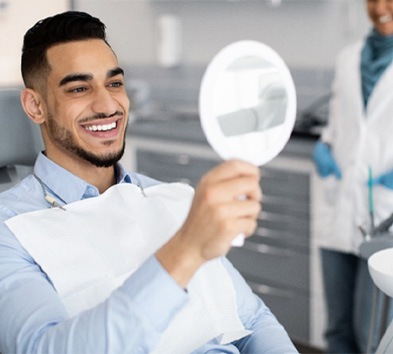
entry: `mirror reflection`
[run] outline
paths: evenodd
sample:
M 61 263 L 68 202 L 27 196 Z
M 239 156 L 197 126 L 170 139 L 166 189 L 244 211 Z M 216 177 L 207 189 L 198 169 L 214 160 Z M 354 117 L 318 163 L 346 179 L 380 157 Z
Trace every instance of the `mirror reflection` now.
M 239 41 L 231 44 L 223 49 L 213 58 L 206 71 L 202 81 L 200 95 L 200 113 L 202 126 L 208 141 L 215 151 L 224 159 L 236 158 L 260 165 L 269 161 L 280 152 L 288 140 L 295 121 L 296 109 L 296 96 L 293 81 L 288 69 L 279 55 L 272 49 L 263 43 L 252 41 Z
M 228 137 L 250 133 L 270 130 L 268 134 L 276 134 L 280 132 L 279 128 L 285 121 L 285 117 L 287 101 L 287 97 L 283 81 L 276 67 L 266 61 L 254 56 L 243 58 L 237 60 L 227 68 L 217 82 L 214 96 L 216 105 L 216 113 L 219 125 L 224 135 Z

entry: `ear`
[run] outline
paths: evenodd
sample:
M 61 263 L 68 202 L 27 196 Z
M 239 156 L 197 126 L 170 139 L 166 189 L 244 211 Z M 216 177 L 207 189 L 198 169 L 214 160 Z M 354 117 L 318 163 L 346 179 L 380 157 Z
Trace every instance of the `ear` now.
M 39 93 L 31 89 L 27 88 L 22 90 L 21 95 L 21 102 L 25 112 L 32 121 L 37 124 L 42 124 L 45 120 L 45 118 L 43 106 L 43 102 L 42 98 Z

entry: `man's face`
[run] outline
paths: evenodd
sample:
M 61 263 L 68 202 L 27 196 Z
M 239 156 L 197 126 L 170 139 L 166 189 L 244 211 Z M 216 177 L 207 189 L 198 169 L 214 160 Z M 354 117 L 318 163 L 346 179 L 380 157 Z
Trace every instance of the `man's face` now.
M 388 36 L 393 34 L 393 0 L 367 0 L 367 6 L 368 14 L 374 26 L 381 35 Z
M 123 71 L 119 68 L 116 57 L 108 45 L 103 40 L 95 40 L 77 41 L 56 45 L 48 50 L 47 57 L 51 70 L 47 80 L 45 113 L 46 119 L 43 130 L 47 156 L 59 164 L 63 164 L 71 158 L 78 163 L 86 161 L 99 167 L 107 167 L 112 165 L 121 157 L 124 150 L 124 137 L 127 124 L 129 107 L 129 100 L 125 91 Z

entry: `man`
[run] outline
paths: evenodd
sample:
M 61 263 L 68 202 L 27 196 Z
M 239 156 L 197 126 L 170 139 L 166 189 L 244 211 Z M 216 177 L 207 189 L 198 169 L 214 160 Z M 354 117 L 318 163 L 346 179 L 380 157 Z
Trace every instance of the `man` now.
M 129 106 L 124 87 L 124 73 L 105 38 L 105 26 L 97 19 L 81 12 L 66 12 L 39 22 L 25 34 L 22 58 L 22 75 L 26 86 L 21 95 L 22 104 L 29 118 L 41 127 L 45 150 L 38 156 L 33 173 L 12 189 L 0 195 L 0 266 L 0 353 L 49 353 L 113 353 L 190 353 L 220 352 L 233 353 L 297 353 L 285 331 L 261 300 L 253 294 L 242 278 L 224 257 L 230 248 L 232 240 L 241 232 L 251 235 L 255 228 L 261 197 L 258 168 L 239 161 L 226 162 L 211 171 L 203 177 L 193 196 L 190 188 L 176 184 L 164 184 L 138 174 L 127 173 L 118 162 L 123 153 Z

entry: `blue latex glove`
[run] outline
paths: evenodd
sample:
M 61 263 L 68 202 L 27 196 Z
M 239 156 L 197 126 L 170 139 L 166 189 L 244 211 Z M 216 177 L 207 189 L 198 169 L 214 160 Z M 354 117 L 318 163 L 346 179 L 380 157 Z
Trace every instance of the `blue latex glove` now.
M 372 184 L 379 184 L 384 186 L 385 187 L 393 190 L 393 170 L 392 170 L 388 172 L 377 177 L 376 177 L 372 180 Z
M 337 179 L 341 179 L 342 175 L 341 171 L 336 162 L 334 158 L 328 145 L 319 141 L 315 146 L 312 157 L 317 169 L 318 174 L 323 178 L 327 177 L 333 173 Z M 393 183 L 393 178 L 392 181 Z

